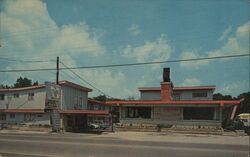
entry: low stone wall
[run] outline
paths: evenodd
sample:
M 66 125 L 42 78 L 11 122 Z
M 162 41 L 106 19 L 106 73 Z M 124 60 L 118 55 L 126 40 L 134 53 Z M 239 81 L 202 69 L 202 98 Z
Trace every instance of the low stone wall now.
M 0 123 L 0 129 L 5 130 L 13 130 L 28 131 L 36 131 L 47 132 L 51 131 L 51 126 L 49 125 L 21 125 L 7 124 L 3 124 L 1 125 Z

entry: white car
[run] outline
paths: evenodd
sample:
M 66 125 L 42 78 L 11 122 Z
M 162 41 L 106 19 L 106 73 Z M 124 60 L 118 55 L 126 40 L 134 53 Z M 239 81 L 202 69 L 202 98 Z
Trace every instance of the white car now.
M 90 123 L 89 126 L 90 129 L 99 129 L 100 127 L 100 125 L 95 123 Z

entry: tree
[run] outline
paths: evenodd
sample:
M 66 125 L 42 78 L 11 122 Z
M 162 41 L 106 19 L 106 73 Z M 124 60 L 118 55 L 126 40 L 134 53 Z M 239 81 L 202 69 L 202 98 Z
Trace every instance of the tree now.
M 234 98 L 230 95 L 223 95 L 220 93 L 217 93 L 213 94 L 213 100 L 231 100 L 236 99 Z
M 37 86 L 38 85 L 38 81 L 37 81 L 33 83 L 33 86 Z
M 240 99 L 244 98 L 244 101 L 239 105 L 237 110 L 237 114 L 244 113 L 250 113 L 250 92 L 246 92 L 248 93 L 243 93 L 238 96 L 238 99 Z
M 29 79 L 25 77 L 23 78 L 21 77 L 17 79 L 15 84 L 14 85 L 15 88 L 27 87 L 32 86 L 32 80 Z
M 92 98 L 94 99 L 94 100 L 106 102 L 107 98 L 105 95 L 100 95 Z
M 10 86 L 6 85 L 0 84 L 0 88 L 5 89 L 7 89 L 12 88 Z
M 126 99 L 131 100 L 135 100 L 135 97 L 134 96 L 130 96 Z

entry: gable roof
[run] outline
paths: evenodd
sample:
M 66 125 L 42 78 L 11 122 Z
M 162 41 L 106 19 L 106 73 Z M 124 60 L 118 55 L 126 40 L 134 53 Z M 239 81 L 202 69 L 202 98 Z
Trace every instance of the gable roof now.
M 17 88 L 1 89 L 0 88 L 0 92 L 16 92 L 30 90 L 36 89 L 45 88 L 45 84 L 41 84 L 39 85 L 27 87 Z M 59 81 L 59 85 L 63 85 L 77 89 L 83 91 L 87 92 L 91 92 L 92 90 L 92 89 L 82 86 L 66 80 L 61 80 L 63 81 Z
M 176 91 L 180 91 L 195 90 L 215 90 L 216 86 L 212 85 L 208 85 L 210 86 L 193 86 L 177 87 L 173 87 L 173 90 Z M 161 88 L 159 87 L 139 87 L 138 90 L 141 91 L 161 91 Z

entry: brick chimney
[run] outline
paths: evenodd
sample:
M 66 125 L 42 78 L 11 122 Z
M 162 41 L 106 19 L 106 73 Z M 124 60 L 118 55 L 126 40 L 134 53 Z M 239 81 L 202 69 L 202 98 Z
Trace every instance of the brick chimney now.
M 161 100 L 164 101 L 171 101 L 172 99 L 172 93 L 173 85 L 170 79 L 170 68 L 164 68 L 163 71 L 163 82 L 161 82 Z

